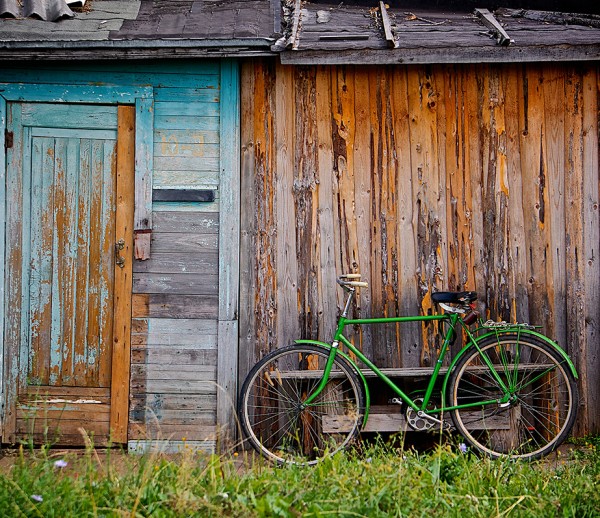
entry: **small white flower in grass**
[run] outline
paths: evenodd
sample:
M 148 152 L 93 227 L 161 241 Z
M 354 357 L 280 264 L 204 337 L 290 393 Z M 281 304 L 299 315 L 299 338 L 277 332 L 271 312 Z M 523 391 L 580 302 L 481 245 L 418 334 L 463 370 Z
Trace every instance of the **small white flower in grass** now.
M 464 443 L 460 443 L 459 445 L 459 449 L 462 453 L 466 453 L 468 448 L 466 447 L 468 446 Z
M 33 495 L 31 495 L 32 500 L 36 501 L 37 502 L 43 502 L 43 497 L 41 495 L 35 494 Z
M 54 467 L 57 468 L 63 468 L 67 467 L 68 463 L 65 460 L 61 459 L 54 462 Z

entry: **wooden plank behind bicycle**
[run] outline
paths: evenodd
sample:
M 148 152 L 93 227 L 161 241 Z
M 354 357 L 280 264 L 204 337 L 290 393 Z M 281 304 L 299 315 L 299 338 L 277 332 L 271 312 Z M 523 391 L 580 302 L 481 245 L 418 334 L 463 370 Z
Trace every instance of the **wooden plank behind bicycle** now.
M 289 343 L 295 338 L 327 339 L 333 332 L 341 296 L 335 285 L 336 274 L 360 271 L 371 287 L 360 294 L 358 316 L 426 313 L 432 310 L 430 295 L 433 290 L 476 290 L 486 309 L 486 318 L 539 324 L 567 350 L 581 374 L 580 390 L 586 411 L 580 413 L 579 433 L 600 429 L 600 360 L 595 351 L 600 323 L 600 287 L 598 185 L 598 68 L 590 64 L 482 65 L 366 67 L 353 66 L 287 67 L 257 60 L 242 66 L 242 84 L 250 85 L 242 102 L 242 238 L 254 253 L 242 257 L 240 377 L 267 351 Z M 436 346 L 435 329 L 431 326 L 364 330 L 353 338 L 377 364 L 390 368 L 429 366 Z

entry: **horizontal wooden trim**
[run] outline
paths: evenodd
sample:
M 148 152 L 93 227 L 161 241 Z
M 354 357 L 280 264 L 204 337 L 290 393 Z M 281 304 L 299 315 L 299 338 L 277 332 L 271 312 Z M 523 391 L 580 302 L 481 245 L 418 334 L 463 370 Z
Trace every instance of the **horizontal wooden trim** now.
M 280 57 L 282 64 L 307 65 L 341 65 L 348 64 L 359 65 L 430 64 L 479 63 L 509 63 L 575 61 L 595 61 L 600 59 L 600 43 L 586 45 L 568 46 L 535 46 L 521 47 L 517 46 L 503 47 L 468 47 L 413 48 L 409 49 L 403 48 L 375 50 L 300 51 L 290 52 L 281 52 Z
M 135 454 L 154 453 L 174 454 L 181 453 L 185 451 L 203 451 L 213 453 L 216 447 L 216 441 L 211 439 L 209 440 L 202 440 L 198 441 L 192 440 L 181 441 L 177 440 L 130 440 L 128 443 L 128 451 Z
M 23 418 L 50 419 L 60 418 L 69 419 L 80 419 L 84 420 L 93 416 L 93 420 L 100 416 L 103 421 L 105 415 L 107 420 L 110 413 L 110 407 L 109 403 L 101 404 L 88 403 L 78 404 L 67 403 L 63 404 L 38 402 L 34 404 L 23 403 L 17 404 L 17 417 Z
M 210 365 L 171 365 L 153 364 L 147 365 L 141 364 L 137 364 L 132 367 L 132 380 L 140 381 L 145 380 L 191 380 L 216 381 L 216 366 Z
M 131 423 L 128 430 L 128 434 L 129 440 L 144 439 L 171 439 L 180 440 L 184 438 L 192 440 L 214 439 L 216 435 L 216 425 L 178 425 L 180 424 L 171 425 L 167 424 L 163 425 L 158 424 L 154 426 L 143 426 L 139 424 Z
M 133 289 L 134 293 L 167 293 L 185 295 L 214 295 L 218 293 L 218 274 L 200 274 L 176 273 L 172 274 L 158 273 L 134 273 L 133 284 Z
M 48 437 L 52 436 L 56 437 L 64 435 L 75 435 L 80 434 L 79 429 L 84 429 L 88 434 L 92 433 L 100 435 L 108 435 L 109 431 L 109 420 L 87 420 L 83 422 L 77 419 L 70 420 L 66 419 L 54 420 L 40 418 L 35 420 L 29 419 L 17 419 L 17 434 L 25 434 L 29 433 L 38 434 L 43 434 L 45 430 L 48 430 Z
M 81 433 L 77 431 L 73 433 L 65 431 L 58 434 L 32 433 L 23 433 L 21 438 L 28 441 L 31 440 L 36 445 L 41 445 L 48 444 L 48 442 L 59 442 L 61 446 L 71 446 L 80 447 L 85 445 L 86 441 Z M 95 447 L 106 447 L 112 444 L 108 434 L 94 434 L 88 433 L 89 438 Z
M 177 411 L 181 410 L 190 411 L 200 408 L 208 410 L 216 408 L 216 402 L 213 396 L 201 394 L 132 394 L 131 399 L 131 406 L 140 408 L 143 407 L 156 411 L 163 410 L 173 410 Z
M 217 359 L 217 350 L 209 350 L 186 349 L 166 347 L 152 347 L 154 348 L 144 349 L 132 348 L 132 364 L 145 364 L 158 363 L 166 365 L 190 364 L 205 365 L 216 365 Z
M 132 392 L 137 392 L 161 394 L 167 393 L 176 394 L 217 394 L 217 388 L 216 381 L 209 381 L 170 379 L 140 379 L 136 378 L 131 380 L 130 388 Z
M 187 234 L 192 233 L 201 233 L 206 234 L 219 232 L 219 212 L 182 211 L 178 212 L 160 211 L 153 214 L 153 232 L 168 232 L 183 233 Z
M 177 253 L 181 254 L 188 253 L 195 253 L 211 251 L 218 251 L 218 234 L 214 233 L 193 233 L 171 232 L 154 232 L 152 235 L 152 249 L 154 254 L 159 253 Z
M 187 253 L 169 253 L 163 252 L 157 253 L 153 253 L 151 258 L 143 261 L 135 261 L 133 265 L 133 270 L 135 274 L 142 273 L 171 275 L 169 274 L 185 274 L 218 275 L 218 252 L 214 250 L 202 251 L 193 254 Z
M 62 398 L 70 400 L 85 399 L 101 399 L 110 397 L 110 387 L 93 388 L 87 387 L 67 387 L 59 386 L 31 385 L 27 387 L 25 393 L 26 399 L 30 399 L 31 397 L 44 398 Z
M 400 413 L 401 407 L 394 407 L 394 411 L 390 411 L 389 406 L 372 406 L 369 415 L 368 421 L 361 430 L 364 432 L 386 432 L 411 431 L 412 429 L 406 420 L 404 413 Z M 335 415 L 327 416 L 323 416 L 323 430 L 325 433 L 348 432 L 352 426 L 353 420 L 344 416 Z M 493 429 L 498 430 L 505 429 L 509 429 L 508 416 L 504 417 L 500 416 L 493 416 L 485 420 L 485 429 Z M 472 430 L 483 429 L 483 421 L 478 421 L 468 428 Z M 453 426 L 450 414 L 444 415 L 444 421 Z M 473 414 L 475 418 L 478 414 L 475 410 Z
M 47 102 L 92 103 L 104 104 L 109 103 L 134 104 L 137 98 L 152 98 L 154 89 L 150 87 L 97 86 L 91 85 L 79 85 L 71 84 L 67 85 L 55 84 L 17 83 L 12 84 L 0 84 L 0 95 L 9 101 Z

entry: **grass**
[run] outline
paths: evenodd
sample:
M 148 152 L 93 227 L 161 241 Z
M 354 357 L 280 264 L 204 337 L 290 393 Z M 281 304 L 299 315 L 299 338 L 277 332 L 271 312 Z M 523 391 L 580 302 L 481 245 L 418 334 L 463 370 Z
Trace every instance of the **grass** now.
M 115 455 L 109 452 L 101 456 L 91 446 L 83 455 L 56 453 L 47 447 L 37 450 L 21 449 L 12 465 L 0 477 L 0 515 L 5 516 L 59 517 L 136 516 L 230 516 L 307 517 L 448 516 L 452 517 L 551 516 L 600 517 L 600 437 L 580 440 L 574 453 L 535 463 L 489 460 L 448 445 L 439 446 L 429 453 L 420 453 L 407 448 L 380 444 L 364 446 L 362 450 L 339 454 L 312 467 L 289 466 L 275 467 L 249 454 L 218 456 L 185 451 L 176 457 L 151 454 L 140 456 Z

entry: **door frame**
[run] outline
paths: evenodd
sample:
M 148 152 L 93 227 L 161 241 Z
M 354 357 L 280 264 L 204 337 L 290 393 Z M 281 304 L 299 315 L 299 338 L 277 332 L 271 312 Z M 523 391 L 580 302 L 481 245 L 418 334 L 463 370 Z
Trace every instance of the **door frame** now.
M 136 230 L 146 232 L 152 228 L 152 186 L 154 113 L 153 87 L 93 86 L 75 85 L 7 84 L 0 84 L 0 258 L 5 256 L 6 172 L 6 148 L 11 143 L 6 142 L 7 120 L 7 102 L 23 102 L 105 104 L 135 105 L 135 128 L 133 138 L 135 144 L 134 187 L 134 207 L 132 235 Z M 111 383 L 111 393 L 115 399 L 110 405 L 116 405 L 115 419 L 111 419 L 112 438 L 115 443 L 127 443 L 127 435 L 129 388 L 129 377 L 130 361 L 122 361 L 126 351 L 123 347 L 116 347 L 115 352 L 128 372 L 120 372 L 121 376 L 127 375 L 126 381 L 113 388 Z M 0 262 L 0 429 L 4 430 L 8 403 L 11 397 L 16 399 L 16 387 L 6 385 L 4 334 L 5 274 L 4 260 Z M 131 306 L 131 300 L 118 302 Z

